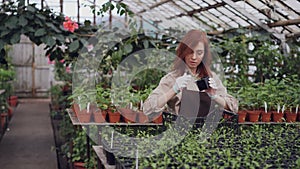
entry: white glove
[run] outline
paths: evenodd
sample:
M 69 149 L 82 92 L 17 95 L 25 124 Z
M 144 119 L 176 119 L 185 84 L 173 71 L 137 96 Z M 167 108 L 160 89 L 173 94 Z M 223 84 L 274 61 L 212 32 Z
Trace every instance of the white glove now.
M 217 89 L 217 85 L 214 79 L 213 78 L 209 78 L 208 82 L 210 87 L 214 89 Z
M 191 75 L 187 75 L 185 72 L 184 75 L 177 78 L 175 83 L 173 87 L 173 89 L 175 92 L 176 93 L 177 93 L 183 88 L 187 86 L 188 81 L 190 81 L 192 77 Z

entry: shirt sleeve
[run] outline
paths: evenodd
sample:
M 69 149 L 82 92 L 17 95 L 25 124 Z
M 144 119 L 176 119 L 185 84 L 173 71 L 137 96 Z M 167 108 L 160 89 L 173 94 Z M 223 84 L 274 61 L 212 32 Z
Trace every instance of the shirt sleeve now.
M 158 86 L 156 87 L 145 101 L 143 105 L 143 110 L 144 114 L 149 115 L 152 113 L 155 113 L 160 112 L 166 109 L 166 105 L 162 107 L 158 107 L 158 98 L 166 94 L 166 92 L 170 90 L 173 86 L 175 82 L 175 79 L 170 74 L 166 74 L 161 80 Z
M 227 89 L 224 86 L 222 82 L 219 78 L 215 73 L 213 73 L 213 77 L 217 84 L 218 90 L 217 88 L 216 94 L 223 98 L 225 101 L 227 105 L 231 112 L 232 111 L 236 113 L 238 112 L 238 100 L 231 95 L 227 93 Z

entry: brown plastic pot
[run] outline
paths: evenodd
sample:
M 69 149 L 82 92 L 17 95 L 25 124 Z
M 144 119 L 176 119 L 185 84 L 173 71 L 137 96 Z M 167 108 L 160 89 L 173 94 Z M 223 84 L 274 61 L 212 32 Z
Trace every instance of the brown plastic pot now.
M 116 111 L 117 112 L 113 112 L 110 110 L 108 110 L 108 114 L 109 122 L 112 123 L 116 123 L 120 122 L 121 114 L 120 113 Z
M 261 121 L 264 122 L 270 122 L 271 120 L 271 114 L 273 113 L 269 112 L 265 113 L 267 112 L 261 112 Z
M 286 121 L 289 122 L 296 122 L 297 116 L 297 114 L 292 112 L 285 112 Z
M 261 110 L 254 110 L 250 111 L 247 111 L 247 116 L 249 121 L 252 122 L 258 122 L 261 112 Z
M 94 122 L 97 123 L 102 123 L 106 122 L 107 111 L 101 110 L 100 109 L 98 110 L 93 112 Z
M 80 109 L 79 104 L 75 103 L 72 104 L 72 109 L 75 114 L 76 117 L 77 115 L 80 111 Z
M 149 120 L 148 116 L 146 115 L 142 112 L 138 112 L 137 116 L 138 114 L 138 118 L 137 118 L 139 123 L 147 123 Z
M 7 123 L 8 113 L 4 112 L 6 113 L 0 113 L 1 117 L 0 121 L 1 119 L 1 128 L 4 129 L 7 124 L 5 123 Z
M 247 112 L 244 110 L 240 110 L 242 111 L 238 111 L 238 123 L 244 123 L 246 119 Z
M 155 118 L 151 121 L 154 123 L 159 123 L 157 124 L 163 123 L 163 117 L 162 112 L 159 116 L 153 117 Z
M 91 119 L 92 113 L 88 113 L 86 109 L 84 110 L 83 110 L 78 113 L 77 114 L 78 121 L 81 123 L 87 123 L 91 122 Z
M 133 111 L 132 109 L 126 108 L 122 108 L 118 109 L 122 116 L 123 116 L 125 124 L 126 123 L 134 123 L 136 122 L 137 112 Z
M 18 100 L 18 96 L 10 96 L 9 99 L 9 105 L 13 107 L 16 107 L 17 105 Z
M 272 114 L 272 121 L 275 122 L 282 122 L 283 120 L 284 113 L 280 112 L 279 113 L 275 111 L 273 111 Z

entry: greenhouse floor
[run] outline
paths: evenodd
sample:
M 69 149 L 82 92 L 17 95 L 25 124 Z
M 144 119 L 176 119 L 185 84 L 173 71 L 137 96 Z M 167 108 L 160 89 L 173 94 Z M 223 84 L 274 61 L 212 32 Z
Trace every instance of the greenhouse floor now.
M 14 109 L 12 117 L 10 121 L 7 129 L 0 142 L 0 168 L 5 169 L 50 169 L 57 169 L 57 163 L 54 138 L 52 129 L 51 124 L 49 108 L 49 99 L 24 99 L 19 102 L 18 106 Z

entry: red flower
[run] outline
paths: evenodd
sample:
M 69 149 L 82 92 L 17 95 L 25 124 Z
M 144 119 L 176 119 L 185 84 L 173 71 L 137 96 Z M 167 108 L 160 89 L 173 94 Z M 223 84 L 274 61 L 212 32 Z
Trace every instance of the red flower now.
M 69 66 L 66 67 L 66 72 L 69 73 L 71 73 L 71 70 Z
M 76 28 L 77 30 L 78 28 L 78 24 L 70 19 L 69 17 L 65 17 L 65 22 L 63 22 L 63 27 L 67 30 L 71 32 L 74 32 Z
M 55 64 L 55 63 L 54 59 L 52 62 L 50 59 L 50 54 L 47 55 L 48 60 L 48 64 Z

